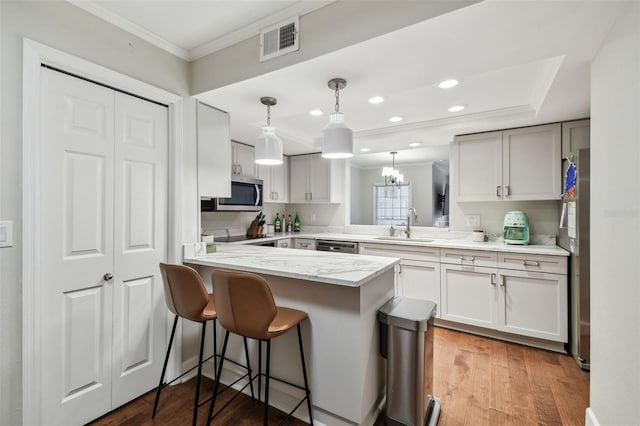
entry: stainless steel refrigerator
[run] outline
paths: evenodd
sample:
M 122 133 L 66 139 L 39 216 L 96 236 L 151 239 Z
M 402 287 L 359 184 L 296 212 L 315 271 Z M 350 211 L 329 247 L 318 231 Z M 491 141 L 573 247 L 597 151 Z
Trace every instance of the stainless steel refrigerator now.
M 569 265 L 570 339 L 569 343 L 570 351 L 579 366 L 586 370 L 590 370 L 590 239 L 589 235 L 590 227 L 589 211 L 590 197 L 590 148 L 583 148 L 569 154 L 565 160 L 563 183 L 564 191 L 562 205 L 562 214 L 559 235 L 559 245 L 570 252 Z M 574 168 L 575 178 L 566 171 L 571 164 Z M 567 176 L 576 184 L 567 186 Z

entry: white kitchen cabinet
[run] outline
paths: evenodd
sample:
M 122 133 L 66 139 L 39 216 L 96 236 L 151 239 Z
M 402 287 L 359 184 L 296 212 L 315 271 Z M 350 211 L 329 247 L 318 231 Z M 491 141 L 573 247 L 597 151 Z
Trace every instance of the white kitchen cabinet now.
M 298 249 L 309 250 L 315 250 L 316 246 L 315 239 L 295 238 L 294 241 L 294 248 Z
M 231 169 L 232 175 L 249 177 L 253 178 L 256 177 L 255 150 L 253 146 L 246 145 L 238 142 L 232 141 L 231 145 L 232 149 L 232 167 Z
M 401 259 L 398 269 L 396 294 L 403 296 L 432 301 L 437 305 L 436 319 L 441 317 L 440 301 L 441 299 L 440 278 L 439 248 L 410 246 L 401 245 L 360 243 L 359 254 L 392 257 L 397 257 Z
M 288 183 L 289 181 L 289 162 L 287 156 L 283 156 L 283 164 L 274 166 L 262 165 L 257 165 L 257 178 L 263 180 L 263 194 L 265 203 L 288 203 L 289 199 Z
M 568 338 L 567 260 L 565 257 L 511 253 L 498 253 L 464 250 L 442 249 L 441 284 L 442 319 L 459 323 L 472 325 L 514 334 L 557 342 L 566 343 Z
M 454 139 L 452 165 L 455 175 L 455 188 L 457 201 L 545 200 L 559 199 L 561 190 L 561 123 L 469 135 L 458 136 Z
M 441 267 L 441 319 L 477 326 L 495 329 L 497 322 L 497 312 L 498 298 L 496 269 L 492 268 L 464 265 L 447 264 L 443 263 Z
M 231 174 L 231 149 L 229 115 L 225 112 L 198 102 L 196 108 L 197 119 L 198 187 L 200 197 L 204 198 L 227 197 L 231 196 L 231 182 L 229 178 Z
M 500 290 L 498 323 L 501 330 L 522 335 L 561 342 L 568 342 L 568 303 L 567 258 L 558 256 L 531 255 L 511 253 L 500 253 L 498 257 L 498 279 Z
M 344 186 L 344 160 L 331 160 L 322 158 L 320 154 L 304 155 L 294 156 L 290 158 L 290 203 L 330 203 L 341 202 L 343 191 L 341 190 Z

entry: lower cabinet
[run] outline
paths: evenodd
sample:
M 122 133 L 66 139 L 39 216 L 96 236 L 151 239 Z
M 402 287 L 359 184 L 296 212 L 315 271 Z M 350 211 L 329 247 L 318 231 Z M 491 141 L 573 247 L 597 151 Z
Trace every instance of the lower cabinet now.
M 482 267 L 468 264 L 441 264 L 441 287 L 442 319 L 496 330 L 515 334 L 558 342 L 568 342 L 568 299 L 566 258 L 557 256 L 539 256 L 535 255 L 498 253 L 496 267 L 488 267 L 485 260 Z M 469 250 L 465 259 L 473 259 L 479 257 Z M 442 258 L 450 261 L 451 257 L 444 248 Z
M 300 238 L 296 238 L 292 241 L 294 241 L 294 248 L 298 249 L 311 250 L 315 250 L 316 248 L 315 239 Z
M 401 258 L 398 270 L 396 291 L 398 295 L 432 301 L 437 305 L 436 319 L 441 317 L 440 298 L 440 265 L 439 260 L 440 252 L 439 248 L 409 246 L 403 245 L 360 243 L 359 254 Z
M 496 269 L 492 268 L 462 265 L 441 264 L 441 318 L 449 321 L 490 328 L 497 328 L 498 294 L 496 286 Z
M 276 240 L 276 247 L 285 248 L 293 248 L 292 239 L 290 238 L 286 238 L 282 239 Z

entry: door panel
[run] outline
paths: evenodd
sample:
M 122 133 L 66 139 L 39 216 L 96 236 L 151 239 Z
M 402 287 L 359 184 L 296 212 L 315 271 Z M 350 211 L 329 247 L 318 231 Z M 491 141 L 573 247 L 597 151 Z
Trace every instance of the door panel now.
M 167 210 L 168 177 L 167 170 L 168 148 L 168 124 L 166 107 L 148 102 L 128 95 L 115 92 L 115 155 L 116 173 L 114 178 L 116 190 L 115 206 L 114 269 L 117 273 L 114 278 L 113 383 L 112 399 L 114 408 L 123 404 L 155 387 L 160 376 L 165 347 L 166 307 L 163 298 L 162 280 L 158 265 L 166 258 Z
M 111 384 L 110 371 L 112 340 L 112 285 L 104 280 L 102 275 L 113 271 L 113 91 L 54 71 L 42 68 L 41 133 L 42 142 L 40 164 L 41 205 L 47 210 L 41 214 L 40 274 L 43 285 L 39 290 L 42 309 L 42 417 L 50 424 L 77 424 L 86 422 L 111 410 Z
M 104 287 L 101 286 L 67 293 L 63 295 L 63 323 L 66 328 L 62 331 L 63 351 L 62 377 L 63 381 L 63 403 L 76 398 L 82 398 L 83 394 L 93 391 L 103 386 L 105 373 L 104 366 L 108 364 L 110 360 L 105 360 L 105 354 L 110 354 L 103 345 L 102 332 L 102 319 L 105 314 L 104 297 Z
M 496 285 L 492 285 L 492 274 L 495 275 L 495 269 L 488 268 L 441 264 L 442 282 L 441 298 L 442 304 L 442 318 L 448 320 L 484 327 L 495 328 L 497 322 L 495 316 L 497 301 Z

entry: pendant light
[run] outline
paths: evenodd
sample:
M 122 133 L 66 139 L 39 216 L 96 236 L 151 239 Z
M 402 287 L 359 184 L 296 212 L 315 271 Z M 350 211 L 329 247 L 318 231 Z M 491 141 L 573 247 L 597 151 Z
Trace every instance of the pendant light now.
M 403 182 L 404 178 L 402 174 L 395 168 L 395 156 L 398 152 L 389 152 L 392 156 L 392 167 L 384 167 L 382 171 L 382 175 L 385 179 L 385 185 L 399 185 Z
M 270 126 L 270 107 L 277 104 L 277 99 L 272 97 L 261 97 L 261 103 L 267 106 L 267 125 L 262 128 L 262 134 L 257 138 L 255 148 L 255 163 L 263 165 L 281 165 L 283 162 L 283 142 L 275 133 L 275 128 Z
M 353 132 L 344 123 L 344 114 L 339 111 L 339 90 L 343 89 L 346 85 L 346 80 L 339 78 L 335 78 L 328 81 L 328 87 L 335 91 L 335 111 L 331 114 L 329 124 L 323 130 L 322 157 L 332 159 L 353 157 Z

